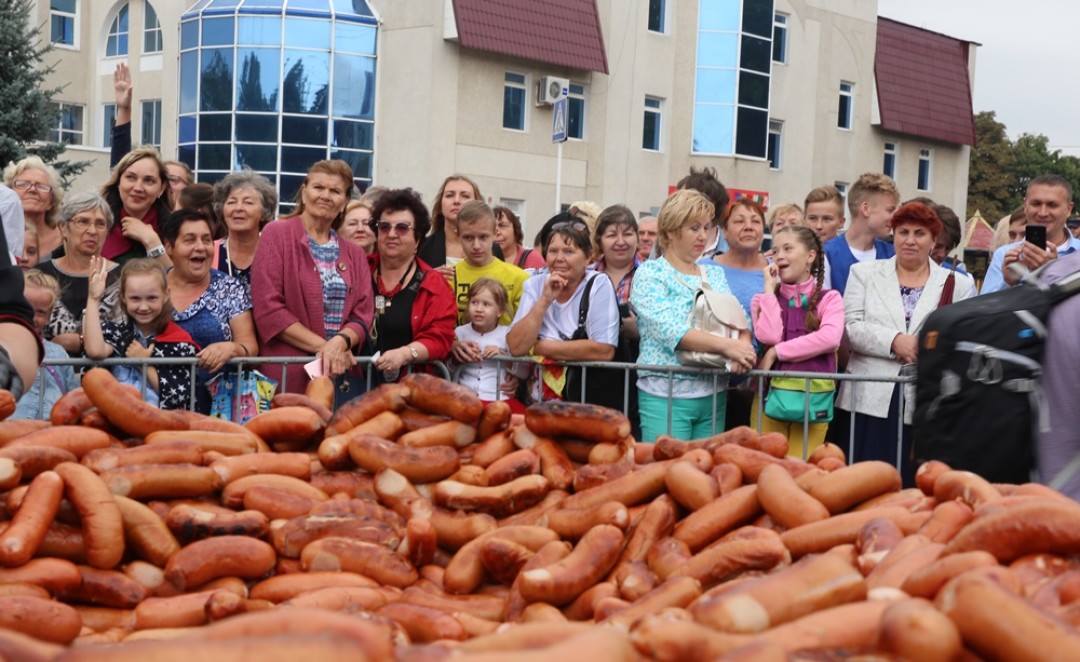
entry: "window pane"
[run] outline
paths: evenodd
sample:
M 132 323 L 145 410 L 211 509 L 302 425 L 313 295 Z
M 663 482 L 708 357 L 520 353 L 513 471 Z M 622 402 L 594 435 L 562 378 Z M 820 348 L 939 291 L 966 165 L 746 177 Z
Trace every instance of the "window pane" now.
M 839 95 L 838 114 L 838 127 L 848 129 L 851 125 L 850 115 L 851 113 L 851 96 L 844 94 Z
M 285 46 L 290 47 L 297 47 L 327 49 L 331 42 L 331 22 L 324 20 L 308 20 L 290 17 L 285 20 Z
M 767 157 L 771 169 L 779 169 L 780 165 L 780 142 L 781 136 L 777 133 L 770 132 L 768 136 Z
M 200 144 L 198 148 L 198 170 L 231 170 L 231 149 L 229 144 L 215 145 Z M 200 181 L 207 181 L 204 177 L 200 176 Z
M 307 171 L 310 166 L 316 162 L 327 158 L 327 153 L 325 148 L 320 149 L 303 147 L 297 147 L 283 146 L 281 149 L 280 171 L 285 172 L 297 172 L 302 173 Z
M 278 143 L 278 116 L 238 114 L 235 129 L 235 138 L 239 141 L 244 141 L 274 143 Z
M 142 119 L 141 123 L 142 139 L 142 143 L 156 146 L 160 146 L 161 142 L 161 100 L 142 101 Z
M 326 115 L 328 108 L 329 78 L 329 54 L 325 52 L 285 51 L 285 73 L 282 94 L 284 112 Z
M 644 112 L 643 136 L 642 147 L 649 150 L 659 150 L 660 146 L 661 114 L 650 111 Z
M 200 98 L 201 102 L 200 107 L 202 111 L 232 111 L 233 65 L 233 49 L 202 49 L 202 62 Z
M 375 67 L 375 60 L 369 57 L 345 55 L 335 55 L 333 116 L 367 119 L 374 119 Z
M 333 4 L 335 9 L 338 14 L 353 14 L 365 16 L 373 16 L 365 0 L 334 0 Z
M 509 129 L 524 130 L 525 116 L 524 117 L 525 93 L 525 89 L 510 87 L 504 87 L 503 127 Z
M 202 20 L 202 46 L 233 45 L 234 41 L 234 18 L 207 18 Z
M 769 77 L 758 74 L 746 72 L 740 72 L 739 81 L 739 104 L 760 108 L 767 109 L 769 100 Z
M 735 68 L 738 63 L 738 35 L 731 33 L 707 33 L 703 32 L 698 35 L 697 66 L 702 67 L 714 67 Z
M 348 52 L 372 55 L 376 55 L 376 29 L 372 26 L 340 22 L 335 25 L 335 32 L 334 47 L 337 52 Z
M 77 0 L 50 0 L 50 7 L 51 9 L 68 13 L 74 14 L 76 11 Z
M 179 117 L 178 130 L 179 142 L 184 143 L 192 143 L 196 141 L 196 118 L 192 116 Z
M 277 147 L 273 145 L 262 145 L 236 144 L 235 149 L 235 162 L 237 167 L 249 167 L 257 171 L 265 171 L 272 172 L 276 171 L 277 161 Z
M 335 120 L 334 125 L 333 146 L 338 147 L 372 150 L 373 146 L 373 139 L 374 125 L 370 123 Z
M 232 133 L 232 114 L 204 114 L 200 114 L 199 123 L 199 141 L 226 141 L 230 140 Z
M 279 189 L 280 199 L 283 203 L 290 202 L 295 199 L 297 193 L 304 180 L 304 175 L 297 176 L 283 175 L 280 178 L 280 185 Z
M 152 5 L 147 2 L 144 5 L 144 30 L 152 30 L 160 27 L 156 12 Z
M 649 0 L 648 29 L 655 32 L 664 32 L 665 28 L 665 0 Z
M 736 153 L 741 155 L 761 157 L 766 157 L 768 125 L 768 115 L 766 111 L 743 108 L 738 109 L 738 125 L 736 139 Z
M 887 153 L 884 155 L 883 172 L 884 174 L 895 179 L 895 155 L 891 153 Z
M 184 50 L 194 48 L 198 46 L 198 34 L 199 26 L 198 21 L 187 21 L 181 24 L 181 49 Z
M 282 120 L 282 132 L 283 142 L 313 145 L 326 146 L 328 133 L 327 120 L 320 118 L 315 118 L 284 116 Z
M 699 7 L 699 30 L 739 31 L 740 0 L 713 0 L 700 2 Z
M 773 32 L 772 56 L 773 62 L 786 63 L 786 51 L 787 29 L 782 27 L 776 26 Z
M 770 42 L 767 40 L 744 35 L 742 39 L 742 48 L 740 64 L 742 69 L 748 69 L 768 74 L 771 70 L 771 55 Z
M 68 45 L 74 45 L 74 21 L 69 17 L 57 16 L 55 15 L 51 17 L 51 41 L 54 43 Z
M 239 49 L 238 56 L 240 72 L 236 82 L 236 111 L 249 111 L 272 112 L 278 110 L 280 67 L 280 51 L 276 49 Z
M 525 83 L 525 75 L 507 72 L 504 77 L 504 82 L 515 83 L 522 85 L 526 84 Z
M 330 158 L 343 160 L 352 168 L 354 176 L 358 177 L 367 178 L 371 178 L 371 153 L 366 152 L 339 150 L 335 150 L 331 152 Z
M 745 0 L 743 8 L 743 21 L 742 26 L 743 32 L 754 34 L 767 39 L 771 36 L 774 13 L 773 0 Z
M 195 146 L 192 144 L 188 145 L 180 145 L 178 149 L 178 160 L 188 165 L 190 168 L 195 169 Z
M 716 106 L 696 104 L 694 109 L 693 130 L 693 152 L 703 153 L 731 154 L 732 150 L 734 115 L 734 106 Z
M 706 69 L 698 68 L 697 74 L 695 98 L 696 102 L 735 104 L 736 74 L 735 69 Z
M 180 59 L 180 113 L 194 113 L 197 109 L 197 96 L 199 72 L 198 63 L 198 55 L 196 51 L 181 54 Z
M 930 160 L 926 158 L 920 158 L 918 166 L 918 177 L 917 188 L 924 191 L 929 189 Z
M 568 105 L 567 122 L 567 134 L 569 138 L 579 139 L 583 139 L 584 123 L 584 107 L 585 103 L 583 99 L 571 97 L 567 100 Z
M 112 146 L 112 130 L 115 123 L 116 104 L 103 104 L 103 147 L 108 148 Z
M 237 45 L 279 45 L 281 41 L 281 31 L 282 19 L 278 17 L 255 17 L 243 16 L 238 19 L 237 40 Z

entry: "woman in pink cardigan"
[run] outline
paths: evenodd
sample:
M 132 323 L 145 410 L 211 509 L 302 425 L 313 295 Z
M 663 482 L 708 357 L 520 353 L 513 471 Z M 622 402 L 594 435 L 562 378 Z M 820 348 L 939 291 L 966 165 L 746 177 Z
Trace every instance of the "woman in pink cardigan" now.
M 341 160 L 323 160 L 312 165 L 297 195 L 296 214 L 268 224 L 263 231 L 252 267 L 251 290 L 256 330 L 259 336 L 262 356 L 315 356 L 321 359 L 322 373 L 338 381 L 337 404 L 363 391 L 364 377 L 356 366 L 355 351 L 366 342 L 373 316 L 373 302 L 370 273 L 363 250 L 348 241 L 342 241 L 330 227 L 342 213 L 352 193 L 353 177 L 350 167 Z M 285 378 L 284 392 L 303 392 L 308 381 L 302 364 L 292 364 L 285 368 L 267 365 L 263 367 L 264 373 L 275 379 Z

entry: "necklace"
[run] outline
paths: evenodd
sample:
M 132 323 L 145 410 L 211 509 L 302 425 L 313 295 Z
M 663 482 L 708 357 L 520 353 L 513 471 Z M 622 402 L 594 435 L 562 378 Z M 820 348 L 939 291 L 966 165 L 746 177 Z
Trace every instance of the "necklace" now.
M 382 315 L 387 307 L 392 306 L 392 298 L 402 291 L 412 270 L 415 265 L 415 260 L 412 260 L 405 270 L 401 278 L 393 289 L 387 289 L 383 282 L 381 271 L 382 264 L 377 268 L 375 280 L 377 295 L 375 298 L 375 309 L 377 315 Z

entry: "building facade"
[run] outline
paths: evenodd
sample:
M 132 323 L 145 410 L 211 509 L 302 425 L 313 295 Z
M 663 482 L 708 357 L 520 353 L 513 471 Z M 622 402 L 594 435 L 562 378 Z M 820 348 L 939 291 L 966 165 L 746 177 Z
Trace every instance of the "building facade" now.
M 877 17 L 875 2 L 803 0 L 409 0 L 203 0 L 199 2 L 38 0 L 38 19 L 58 48 L 49 56 L 63 116 L 55 134 L 70 141 L 70 158 L 96 161 L 75 186 L 95 186 L 107 178 L 113 71 L 121 60 L 130 66 L 135 90 L 133 139 L 158 145 L 165 157 L 186 161 L 205 182 L 246 164 L 273 178 L 285 200 L 294 193 L 308 164 L 321 158 L 345 158 L 361 185 L 413 186 L 430 198 L 446 175 L 460 172 L 476 178 L 485 197 L 519 210 L 531 234 L 560 206 L 578 200 L 626 204 L 641 214 L 654 210 L 690 167 L 714 167 L 728 187 L 765 195 L 771 204 L 802 201 L 809 189 L 824 184 L 847 185 L 865 171 L 884 171 L 896 178 L 904 198 L 926 195 L 964 214 L 970 146 L 974 140 L 971 100 L 975 48 L 969 43 Z M 551 137 L 554 106 L 547 102 L 552 82 L 569 94 L 561 169 Z M 556 171 L 561 171 L 561 199 L 556 201 Z

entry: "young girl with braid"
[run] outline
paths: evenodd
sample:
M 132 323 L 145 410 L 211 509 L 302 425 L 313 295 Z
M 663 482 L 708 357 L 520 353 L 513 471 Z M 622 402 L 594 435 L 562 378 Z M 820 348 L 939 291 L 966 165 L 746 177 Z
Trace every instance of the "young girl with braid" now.
M 764 268 L 764 292 L 753 296 L 751 304 L 752 325 L 758 342 L 768 348 L 757 368 L 764 370 L 836 373 L 836 355 L 844 330 L 844 304 L 838 292 L 822 288 L 825 271 L 822 244 L 810 227 L 786 226 L 773 235 L 774 262 Z M 761 423 L 762 432 L 779 432 L 788 437 L 790 455 L 804 458 L 823 443 L 829 421 L 832 417 L 832 401 L 835 382 L 830 379 L 813 379 L 810 383 L 810 404 L 808 434 L 803 434 L 807 395 L 806 379 L 774 377 L 770 382 L 770 394 L 765 398 Z M 755 405 L 753 411 L 754 427 L 761 407 Z

